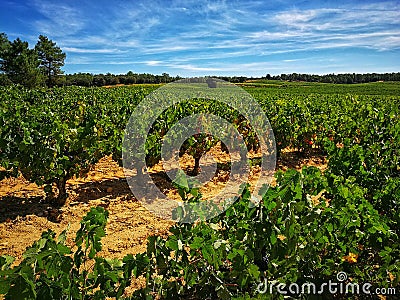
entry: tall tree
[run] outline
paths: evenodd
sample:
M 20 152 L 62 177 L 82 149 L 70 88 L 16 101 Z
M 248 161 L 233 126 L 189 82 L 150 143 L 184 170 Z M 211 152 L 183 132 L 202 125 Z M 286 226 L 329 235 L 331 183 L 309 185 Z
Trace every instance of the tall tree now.
M 3 64 L 4 58 L 6 54 L 9 50 L 11 45 L 11 43 L 8 39 L 7 35 L 4 33 L 0 33 L 0 69 Z
M 40 35 L 37 43 L 35 49 L 39 57 L 40 63 L 40 68 L 43 73 L 47 78 L 46 82 L 48 86 L 53 86 L 58 75 L 62 74 L 63 72 L 61 69 L 62 66 L 64 66 L 64 61 L 66 57 L 66 54 L 62 52 L 61 48 L 56 45 L 56 43 L 51 40 L 49 40 L 46 36 Z
M 8 39 L 7 35 L 4 33 L 0 33 L 0 85 L 7 85 L 11 83 L 6 74 L 4 73 L 3 68 L 4 60 L 7 53 L 8 52 L 11 45 L 10 41 Z
M 38 69 L 39 65 L 39 61 L 38 56 L 35 50 L 28 47 L 28 42 L 22 41 L 18 38 L 8 45 L 10 46 L 5 46 L 5 49 L 2 54 L 1 65 L 1 69 L 8 77 L 13 83 L 21 84 L 27 87 L 34 87 L 40 85 L 43 81 L 43 77 Z M 4 35 L 1 37 L 4 38 Z
M 11 44 L 6 34 L 4 33 L 0 33 L 0 86 L 5 86 L 11 84 L 13 84 L 12 83 L 8 77 L 7 74 L 4 73 L 3 68 L 4 59 L 6 55 L 6 54 L 9 50 Z

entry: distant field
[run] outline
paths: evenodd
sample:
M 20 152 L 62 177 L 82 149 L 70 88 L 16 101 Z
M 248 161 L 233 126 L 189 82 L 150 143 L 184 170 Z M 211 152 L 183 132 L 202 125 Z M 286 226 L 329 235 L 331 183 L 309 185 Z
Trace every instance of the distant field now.
M 400 82 L 392 81 L 355 84 L 340 84 L 311 82 L 294 82 L 275 80 L 249 80 L 243 83 L 236 83 L 236 85 L 243 88 L 247 91 L 250 92 L 256 89 L 261 92 L 276 94 L 274 93 L 301 94 L 343 94 L 366 95 L 398 96 L 400 96 Z M 151 91 L 165 84 L 137 84 L 127 85 L 119 84 L 117 85 L 111 85 L 103 86 L 103 88 L 112 88 L 127 87 L 138 88 L 143 87 Z
M 323 83 L 301 82 L 293 82 L 273 80 L 255 80 L 253 81 L 248 81 L 238 85 L 247 89 L 262 88 L 281 93 L 295 93 L 308 94 L 312 93 L 329 94 L 346 94 L 369 95 L 387 95 L 400 96 L 400 82 L 379 82 L 356 84 L 339 84 Z

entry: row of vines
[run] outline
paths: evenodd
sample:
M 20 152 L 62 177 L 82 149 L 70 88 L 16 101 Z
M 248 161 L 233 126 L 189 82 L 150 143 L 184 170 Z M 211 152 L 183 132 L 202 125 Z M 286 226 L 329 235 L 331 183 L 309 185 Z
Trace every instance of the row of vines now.
M 260 205 L 253 207 L 249 205 L 250 193 L 246 188 L 238 201 L 224 213 L 210 220 L 193 224 L 177 224 L 170 228 L 171 235 L 166 239 L 156 236 L 149 237 L 146 253 L 125 256 L 121 261 L 98 257 L 108 213 L 101 208 L 94 209 L 83 219 L 73 247 L 66 246 L 64 234 L 56 239 L 54 233 L 46 232 L 24 255 L 24 260 L 17 266 L 12 267 L 13 258 L 6 256 L 0 257 L 0 294 L 5 294 L 7 299 L 104 299 L 108 297 L 139 299 L 267 299 L 284 297 L 274 291 L 273 295 L 262 293 L 256 288 L 266 279 L 271 283 L 312 283 L 317 286 L 334 279 L 339 272 L 346 272 L 345 283 L 371 283 L 374 287 L 393 288 L 399 295 L 400 269 L 400 161 L 400 98 L 396 96 L 380 96 L 333 94 L 311 94 L 303 95 L 274 93 L 262 88 L 250 88 L 250 92 L 266 112 L 274 132 L 278 151 L 290 147 L 304 154 L 311 150 L 326 154 L 329 168 L 323 173 L 316 168 L 306 167 L 299 171 L 276 172 L 277 185 L 269 188 Z M 46 90 L 25 90 L 19 86 L 0 89 L 0 158 L 3 176 L 15 176 L 20 173 L 31 181 L 43 186 L 51 198 L 57 185 L 59 205 L 66 199 L 65 181 L 75 175 L 81 176 L 102 157 L 109 154 L 121 163 L 122 134 L 134 107 L 151 91 L 151 87 L 120 87 L 112 89 L 71 87 Z M 160 157 L 160 144 L 165 133 L 179 119 L 197 112 L 211 112 L 223 116 L 243 132 L 250 125 L 237 111 L 219 103 L 199 98 L 176 105 L 165 111 L 153 125 L 146 142 L 146 157 L 149 165 L 157 163 Z M 196 158 L 212 146 L 207 135 L 199 135 L 183 149 Z M 125 291 L 132 278 L 144 277 L 145 285 L 128 296 Z M 185 201 L 199 200 L 201 196 L 196 189 L 178 187 Z M 258 148 L 250 130 L 245 139 L 248 148 Z M 352 298 L 337 290 L 333 293 L 324 293 L 321 297 Z M 291 291 L 293 297 L 300 298 L 300 291 Z

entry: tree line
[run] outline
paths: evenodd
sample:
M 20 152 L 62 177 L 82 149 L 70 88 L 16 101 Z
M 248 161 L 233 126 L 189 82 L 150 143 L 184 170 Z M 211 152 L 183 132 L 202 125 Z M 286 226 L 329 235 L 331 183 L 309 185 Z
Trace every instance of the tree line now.
M 294 73 L 290 74 L 272 75 L 268 74 L 260 78 L 241 76 L 208 76 L 235 83 L 242 83 L 248 80 L 266 80 L 295 81 L 312 82 L 329 83 L 342 84 L 365 83 L 381 81 L 400 81 L 400 72 L 395 73 L 374 73 L 358 74 L 354 73 L 336 74 L 317 75 L 311 74 L 302 74 Z M 152 84 L 167 83 L 182 79 L 180 76 L 173 77 L 166 73 L 159 75 L 149 74 L 147 73 L 139 74 L 129 71 L 128 73 L 116 75 L 111 73 L 103 74 L 79 73 L 65 75 L 60 77 L 59 84 L 63 85 L 96 86 L 114 85 L 121 84 L 127 85 L 132 84 L 141 84 L 148 83 Z
M 61 69 L 64 65 L 66 55 L 57 44 L 44 35 L 40 35 L 34 48 L 29 48 L 29 43 L 18 38 L 11 42 L 5 33 L 0 33 L 0 85 L 20 84 L 30 88 L 45 85 L 49 87 L 56 86 L 74 85 L 81 86 L 99 86 L 123 84 L 135 84 L 150 83 L 154 84 L 161 83 L 168 83 L 182 78 L 178 76 L 172 77 L 166 73 L 159 75 L 155 75 L 146 73 L 140 74 L 133 73 L 132 71 L 122 75 L 106 74 L 77 73 L 73 74 L 65 74 Z
M 73 85 L 90 87 L 91 86 L 106 86 L 122 84 L 124 85 L 137 84 L 152 84 L 167 83 L 175 81 L 182 78 L 179 76 L 173 77 L 166 73 L 160 75 L 156 75 L 147 73 L 134 73 L 130 71 L 125 74 L 119 74 L 117 75 L 109 73 L 103 74 L 79 73 L 71 74 L 60 76 L 59 80 L 58 85 Z
M 358 74 L 354 73 L 332 74 L 321 75 L 307 74 L 300 74 L 296 73 L 288 74 L 284 74 L 273 76 L 268 74 L 260 79 L 271 80 L 298 81 L 312 82 L 331 83 L 342 84 L 363 83 L 383 81 L 400 81 L 400 72 L 393 72 L 391 73 L 374 73 Z

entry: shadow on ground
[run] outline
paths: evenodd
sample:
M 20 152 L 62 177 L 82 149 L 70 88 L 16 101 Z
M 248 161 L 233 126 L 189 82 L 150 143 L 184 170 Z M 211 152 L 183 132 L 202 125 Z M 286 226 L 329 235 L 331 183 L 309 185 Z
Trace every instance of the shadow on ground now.
M 10 194 L 0 197 L 0 222 L 5 222 L 29 215 L 35 215 L 41 217 L 47 217 L 48 221 L 58 222 L 63 213 L 62 209 L 56 207 L 53 202 L 46 198 L 43 194 L 43 188 L 36 188 L 23 193 L 23 196 Z M 134 197 L 125 178 L 114 178 L 75 184 L 67 184 L 68 199 L 66 205 L 76 205 L 80 203 L 88 203 L 95 200 L 101 200 L 104 207 L 107 207 L 107 203 L 112 199 L 120 198 L 125 199 L 131 199 Z M 310 165 L 319 166 L 323 169 L 326 168 L 326 158 L 316 151 L 309 152 L 305 155 L 294 151 L 283 151 L 277 163 L 277 169 L 281 169 L 285 170 L 289 168 L 298 169 L 305 165 Z M 165 172 L 152 172 L 150 175 L 154 183 L 164 194 L 174 188 L 171 180 Z M 229 170 L 231 165 L 218 163 L 218 170 Z M 185 171 L 189 174 L 191 167 L 186 167 Z

